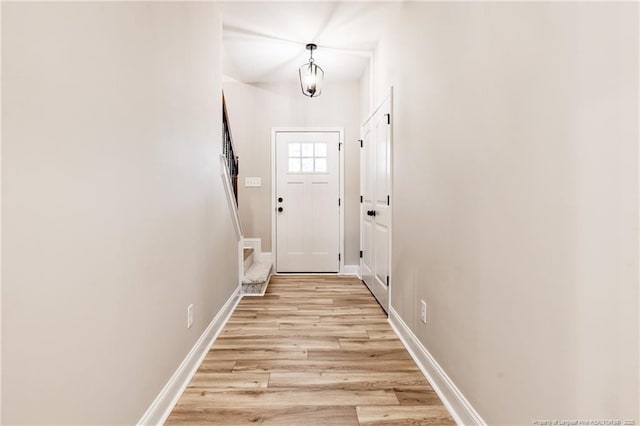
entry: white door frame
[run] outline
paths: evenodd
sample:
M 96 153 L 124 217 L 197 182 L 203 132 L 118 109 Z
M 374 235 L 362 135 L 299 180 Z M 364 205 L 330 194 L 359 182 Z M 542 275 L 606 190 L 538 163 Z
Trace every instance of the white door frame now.
M 388 262 L 389 284 L 387 291 L 387 306 L 390 311 L 392 307 L 392 293 L 391 289 L 393 284 L 392 262 L 393 254 L 393 208 L 394 204 L 393 189 L 393 118 L 394 114 L 393 95 L 393 87 L 391 86 L 386 94 L 382 98 L 378 104 L 373 108 L 368 117 L 361 126 L 361 130 L 380 109 L 388 99 L 389 101 L 389 124 L 388 128 L 389 142 L 389 165 L 388 188 L 390 200 L 389 217 L 389 245 Z M 364 208 L 362 203 L 360 203 L 360 250 L 363 250 L 363 218 Z M 362 162 L 362 152 L 361 150 L 360 185 L 360 192 L 362 196 L 364 193 L 363 189 L 364 181 Z M 361 257 L 359 267 L 362 274 L 362 259 Z M 361 134 L 361 139 L 365 136 Z
M 276 270 L 277 254 L 277 248 L 276 217 L 275 213 L 276 209 L 277 184 L 276 163 L 276 134 L 288 132 L 339 132 L 339 195 L 341 202 L 339 209 L 339 249 L 340 257 L 338 274 L 344 274 L 344 262 L 345 258 L 344 247 L 344 212 L 345 208 L 344 187 L 344 148 L 344 127 L 273 127 L 271 130 L 271 220 L 272 228 L 271 237 L 272 257 L 274 265 L 274 270 Z

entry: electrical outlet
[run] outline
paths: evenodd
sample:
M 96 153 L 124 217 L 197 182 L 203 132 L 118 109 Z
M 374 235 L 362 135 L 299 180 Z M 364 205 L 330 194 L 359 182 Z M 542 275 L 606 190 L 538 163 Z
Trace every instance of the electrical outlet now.
M 193 324 L 194 314 L 194 308 L 193 304 L 190 304 L 187 309 L 187 328 L 191 328 Z
M 426 324 L 427 320 L 427 309 L 426 302 L 423 300 L 421 300 L 421 311 L 420 318 L 423 323 Z

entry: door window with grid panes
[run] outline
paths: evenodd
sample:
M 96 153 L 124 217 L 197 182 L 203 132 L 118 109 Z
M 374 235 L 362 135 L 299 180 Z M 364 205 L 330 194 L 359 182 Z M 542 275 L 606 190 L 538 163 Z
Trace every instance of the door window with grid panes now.
M 327 160 L 327 144 L 324 142 L 305 142 L 303 143 L 293 142 L 288 144 L 288 173 L 292 174 L 303 173 L 328 173 Z

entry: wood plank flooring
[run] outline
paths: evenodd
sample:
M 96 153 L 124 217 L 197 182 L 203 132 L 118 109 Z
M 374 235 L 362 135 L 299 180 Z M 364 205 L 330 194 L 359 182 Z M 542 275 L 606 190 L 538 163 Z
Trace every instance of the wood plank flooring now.
M 256 424 L 283 425 L 451 425 L 455 423 L 387 322 L 386 316 L 366 287 L 357 278 L 330 276 L 273 276 L 265 296 L 243 298 L 170 415 L 167 425 L 233 425 Z

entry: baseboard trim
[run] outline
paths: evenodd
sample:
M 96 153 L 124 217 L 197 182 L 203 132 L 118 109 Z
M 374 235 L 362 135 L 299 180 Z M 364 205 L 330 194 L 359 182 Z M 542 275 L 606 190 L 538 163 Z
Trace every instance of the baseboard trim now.
M 460 391 L 442 368 L 417 338 L 395 310 L 391 306 L 389 309 L 389 323 L 437 394 L 458 425 L 473 425 L 486 426 L 486 423 Z
M 342 275 L 353 276 L 360 276 L 359 265 L 344 265 L 344 270 Z
M 189 353 L 177 369 L 153 402 L 136 425 L 159 425 L 164 424 L 170 413 L 199 367 L 211 346 L 221 331 L 241 299 L 240 292 L 240 288 L 237 288 L 229 298 L 204 331 Z

